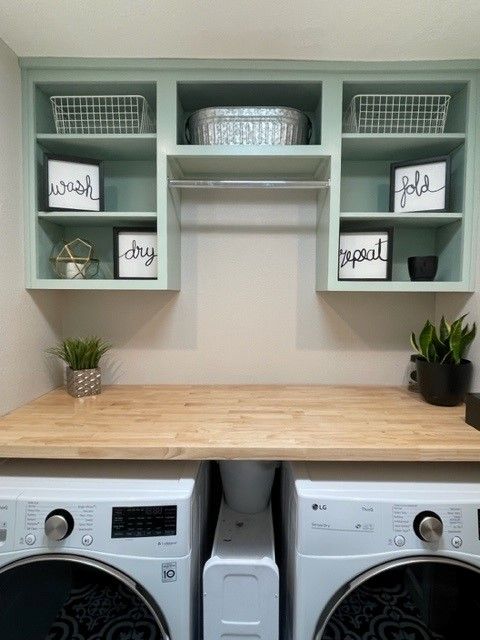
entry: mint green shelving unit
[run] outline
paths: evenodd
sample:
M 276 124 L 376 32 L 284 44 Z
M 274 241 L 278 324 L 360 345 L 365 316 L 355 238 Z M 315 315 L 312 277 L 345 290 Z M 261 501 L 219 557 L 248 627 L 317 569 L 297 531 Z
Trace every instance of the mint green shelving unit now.
M 318 63 L 314 62 L 22 59 L 26 257 L 26 287 L 48 289 L 179 290 L 180 280 L 182 189 L 169 186 L 169 180 L 300 180 L 330 182 L 330 188 L 318 188 L 317 245 L 317 291 L 472 291 L 474 286 L 479 176 L 475 158 L 479 143 L 477 123 L 477 94 L 480 66 L 477 62 L 407 63 Z M 185 136 L 185 123 L 192 112 L 207 105 L 287 105 L 307 112 L 313 124 L 310 144 L 289 147 L 214 146 L 188 145 Z M 449 93 L 452 97 L 444 134 L 355 134 L 342 131 L 343 113 L 356 93 Z M 58 135 L 55 130 L 49 99 L 52 95 L 83 95 L 88 94 L 139 94 L 145 96 L 156 115 L 156 133 L 129 135 Z M 44 151 L 104 160 L 106 212 L 44 212 L 40 189 Z M 448 213 L 393 214 L 389 212 L 389 163 L 450 154 L 452 167 L 452 196 Z M 342 282 L 337 280 L 337 253 L 340 229 L 370 228 L 388 225 L 394 229 L 393 277 L 391 282 Z M 159 270 L 157 280 L 114 280 L 113 275 L 113 226 L 153 226 L 157 228 Z M 78 235 L 93 240 L 100 263 L 99 277 L 85 281 L 55 279 L 48 259 L 57 241 Z M 406 262 L 409 255 L 439 254 L 439 270 L 435 282 L 415 283 L 409 280 Z

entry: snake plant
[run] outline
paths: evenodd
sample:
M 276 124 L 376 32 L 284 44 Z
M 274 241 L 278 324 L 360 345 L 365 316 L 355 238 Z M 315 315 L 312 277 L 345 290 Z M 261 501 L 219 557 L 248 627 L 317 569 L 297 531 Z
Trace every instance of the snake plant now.
M 62 359 L 72 370 L 81 370 L 97 368 L 100 360 L 105 353 L 111 348 L 110 344 L 95 336 L 81 338 L 67 338 L 63 340 L 57 345 L 47 350 L 48 353 Z
M 474 339 L 476 334 L 476 325 L 474 322 L 471 328 L 466 323 L 465 327 L 463 323 L 467 313 L 449 324 L 442 315 L 438 331 L 435 326 L 428 320 L 423 328 L 417 338 L 414 332 L 411 333 L 410 340 L 413 347 L 418 353 L 418 357 L 423 360 L 434 363 L 454 364 L 459 365 L 464 357 L 468 348 Z

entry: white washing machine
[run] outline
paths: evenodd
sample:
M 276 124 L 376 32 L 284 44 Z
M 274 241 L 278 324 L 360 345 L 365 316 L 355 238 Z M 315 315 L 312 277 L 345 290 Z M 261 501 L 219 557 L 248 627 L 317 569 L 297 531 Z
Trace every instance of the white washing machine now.
M 0 468 L 0 638 L 11 640 L 195 640 L 200 637 L 201 619 L 201 568 L 206 552 L 209 476 L 209 465 L 186 462 L 111 462 L 3 461 Z
M 294 463 L 283 466 L 282 491 L 283 624 L 284 638 L 291 640 L 454 640 L 477 637 L 480 612 L 480 464 L 388 463 Z

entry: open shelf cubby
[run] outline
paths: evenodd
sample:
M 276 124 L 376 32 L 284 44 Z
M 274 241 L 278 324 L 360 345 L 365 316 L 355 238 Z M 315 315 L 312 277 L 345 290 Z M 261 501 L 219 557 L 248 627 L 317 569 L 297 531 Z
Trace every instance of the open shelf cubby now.
M 407 160 L 419 160 L 436 155 L 449 155 L 451 163 L 450 182 L 449 210 L 453 212 L 462 212 L 464 208 L 465 160 L 465 146 L 463 142 L 448 153 L 445 147 L 440 154 L 434 154 L 430 152 L 430 156 L 426 156 L 426 150 L 413 147 L 400 154 L 386 148 L 373 159 L 368 156 L 362 159 L 356 153 L 353 157 L 348 154 L 342 156 L 341 175 L 341 187 L 340 208 L 341 212 L 352 211 L 363 212 L 383 212 L 389 210 L 390 192 L 390 170 L 392 162 Z
M 191 114 L 199 109 L 210 107 L 235 106 L 277 106 L 294 108 L 306 113 L 312 125 L 310 144 L 321 144 L 321 112 L 322 82 L 288 82 L 284 81 L 270 82 L 253 81 L 249 82 L 206 82 L 177 82 L 177 144 L 187 144 L 185 132 L 188 119 Z
M 39 82 L 35 84 L 34 103 L 34 114 L 37 134 L 57 134 L 50 97 L 57 96 L 103 96 L 112 95 L 116 96 L 137 95 L 145 98 L 154 117 L 156 106 L 156 82 L 121 81 L 109 82 L 101 82 L 83 81 L 79 79 L 78 81 L 54 82 Z
M 445 220 L 443 224 L 428 224 L 419 219 L 415 225 L 399 224 L 386 218 L 382 220 L 365 218 L 363 221 L 343 220 L 339 231 L 348 231 L 389 228 L 393 230 L 393 247 L 392 282 L 409 282 L 407 259 L 411 256 L 437 255 L 439 260 L 437 274 L 434 282 L 411 283 L 423 286 L 433 285 L 437 282 L 459 282 L 461 278 L 461 263 L 457 257 L 462 254 L 462 225 L 461 220 Z
M 98 152 L 84 153 L 81 149 L 66 156 L 82 157 L 102 160 L 104 179 L 104 207 L 106 212 L 156 212 L 157 204 L 157 177 L 155 156 L 149 159 L 138 160 L 135 153 L 132 159 L 127 159 L 127 154 L 120 155 L 120 159 L 104 159 L 104 154 Z M 46 201 L 44 172 L 46 155 L 51 151 L 50 147 L 39 142 L 37 146 L 36 164 L 37 176 L 37 206 L 39 211 L 44 210 Z
M 345 82 L 343 86 L 343 115 L 347 111 L 352 99 L 357 95 L 450 95 L 450 100 L 444 133 L 448 134 L 453 133 L 457 134 L 466 132 L 467 124 L 469 82 L 464 81 L 448 80 L 438 80 L 422 78 L 421 80 L 413 80 L 384 79 L 373 81 L 357 81 Z
M 113 227 L 145 227 L 152 228 L 156 227 L 156 220 L 149 220 L 133 218 L 116 219 L 114 223 L 97 220 L 86 223 L 78 222 L 66 214 L 66 219 L 62 220 L 58 217 L 54 220 L 39 216 L 37 222 L 37 277 L 41 280 L 57 280 L 56 275 L 50 262 L 52 251 L 61 243 L 70 241 L 81 237 L 94 245 L 94 257 L 99 260 L 99 267 L 98 274 L 92 279 L 106 281 L 114 279 L 113 259 Z M 64 280 L 65 287 L 68 283 L 73 288 L 77 288 L 79 280 Z M 120 284 L 124 284 L 123 280 Z

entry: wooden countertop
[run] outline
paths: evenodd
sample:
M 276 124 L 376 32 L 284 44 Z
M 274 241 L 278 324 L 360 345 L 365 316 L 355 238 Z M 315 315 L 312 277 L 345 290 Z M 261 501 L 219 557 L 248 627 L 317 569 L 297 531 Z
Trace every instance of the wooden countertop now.
M 416 394 L 400 388 L 384 387 L 280 386 L 108 386 L 99 397 L 74 400 L 62 389 L 55 390 L 16 410 L 0 419 L 0 457 L 111 459 L 229 459 L 313 460 L 363 461 L 374 460 L 403 461 L 480 461 L 480 433 L 464 422 L 464 407 L 437 407 L 427 404 Z

